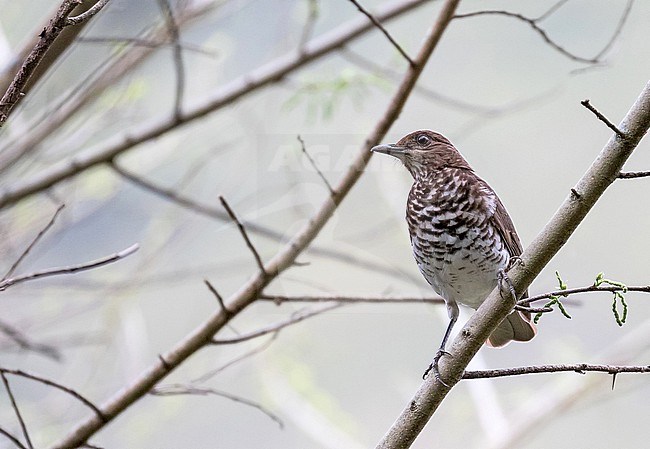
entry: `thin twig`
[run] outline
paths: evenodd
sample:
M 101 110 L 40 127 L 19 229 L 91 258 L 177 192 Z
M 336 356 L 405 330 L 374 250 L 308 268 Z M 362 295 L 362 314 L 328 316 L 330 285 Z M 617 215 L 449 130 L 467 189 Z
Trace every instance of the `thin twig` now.
M 202 383 L 207 381 L 228 368 L 265 350 L 274 342 L 279 334 L 279 331 L 273 332 L 268 340 L 262 344 L 248 351 L 217 368 L 208 372 L 193 380 L 192 383 Z
M 65 24 L 68 25 L 78 25 L 87 21 L 101 11 L 101 9 L 111 0 L 100 0 L 89 9 L 83 13 L 76 16 L 70 17 L 67 18 Z
M 6 437 L 10 440 L 11 440 L 14 445 L 20 449 L 27 449 L 27 447 L 22 444 L 17 438 L 7 431 L 0 427 L 0 434 L 4 435 Z
M 0 100 L 0 128 L 4 125 L 15 106 L 21 100 L 24 95 L 23 91 L 33 73 L 51 46 L 63 30 L 67 24 L 67 19 L 70 13 L 77 7 L 80 2 L 79 0 L 64 0 L 56 13 L 49 23 L 42 31 L 37 42 L 29 54 L 26 58 L 4 94 Z
M 316 22 L 318 18 L 319 12 L 318 0 L 308 0 L 308 14 L 304 25 L 302 31 L 298 46 L 300 53 L 304 53 L 307 42 L 311 39 Z
M 593 106 L 590 103 L 590 99 L 586 99 L 582 101 L 581 100 L 581 104 L 589 110 L 596 115 L 596 117 L 604 123 L 620 137 L 623 139 L 626 139 L 627 135 L 620 130 L 601 113 Z
M 378 303 L 382 304 L 389 303 L 421 303 L 444 304 L 442 297 L 422 297 L 400 296 L 381 296 L 377 297 L 365 296 L 326 295 L 313 296 L 305 295 L 294 296 L 262 294 L 258 296 L 260 300 L 271 301 L 277 304 L 288 302 L 314 303 L 317 302 L 334 302 L 350 304 L 359 303 Z
M 259 254 L 248 236 L 247 232 L 245 228 L 234 212 L 229 205 L 226 200 L 223 196 L 219 196 L 219 200 L 228 214 L 239 230 L 247 246 L 252 253 L 260 270 L 264 275 L 268 275 L 264 266 L 264 264 Z
M 183 50 L 180 41 L 180 35 L 178 26 L 172 9 L 168 0 L 158 0 L 158 3 L 163 13 L 172 42 L 174 65 L 176 78 L 175 83 L 174 115 L 177 121 L 181 120 L 183 102 L 185 86 L 185 71 L 182 52 Z
M 114 254 L 81 264 L 63 267 L 57 267 L 22 275 L 12 278 L 6 279 L 0 283 L 0 291 L 3 291 L 12 286 L 23 282 L 30 281 L 46 277 L 67 274 L 72 274 L 100 267 L 105 265 L 110 264 L 129 256 L 139 249 L 139 244 L 134 244 L 126 249 Z
M 210 291 L 215 297 L 219 303 L 220 306 L 223 311 L 228 315 L 232 315 L 233 311 L 232 313 L 226 306 L 224 302 L 223 298 L 218 292 L 214 286 L 206 279 L 204 279 L 204 282 Z
M 296 139 L 300 142 L 302 152 L 307 158 L 312 166 L 316 171 L 318 175 L 321 179 L 328 189 L 331 195 L 334 195 L 335 193 L 331 185 L 326 178 L 314 160 L 308 152 L 304 141 L 299 134 Z
M 553 14 L 562 6 L 570 0 L 560 0 L 549 8 L 549 9 L 536 18 L 535 21 L 538 22 L 542 21 Z
M 92 44 L 109 44 L 113 45 L 118 44 L 129 44 L 135 47 L 143 47 L 151 49 L 159 49 L 168 46 L 172 46 L 176 43 L 160 40 L 155 40 L 146 38 L 110 37 L 88 37 L 84 36 L 76 39 L 77 43 Z M 190 44 L 192 43 L 179 42 L 179 44 L 183 50 L 190 52 L 215 58 L 219 54 L 214 50 L 210 50 L 198 45 Z
M 415 63 L 406 52 L 396 41 L 377 19 L 368 11 L 356 0 L 348 0 L 356 6 L 358 10 L 368 18 L 386 37 L 389 41 L 395 48 L 408 62 L 411 67 L 415 67 Z
M 21 331 L 17 328 L 5 322 L 0 321 L 0 332 L 7 336 L 11 340 L 22 349 L 24 350 L 36 352 L 51 358 L 57 361 L 61 361 L 61 355 L 57 348 L 51 345 L 33 342 Z
M 198 395 L 204 396 L 207 395 L 215 395 L 223 397 L 238 403 L 244 404 L 254 408 L 262 412 L 278 424 L 282 430 L 284 427 L 284 423 L 279 417 L 260 404 L 248 399 L 222 391 L 210 388 L 202 388 L 191 385 L 175 384 L 171 384 L 167 385 L 161 385 L 151 390 L 149 394 L 156 396 Z
M 621 33 L 624 26 L 629 16 L 634 0 L 629 0 L 625 8 L 623 13 L 620 18 L 616 28 L 610 39 L 600 52 L 594 58 L 598 60 L 606 53 L 607 53 L 614 43 L 616 39 Z
M 310 310 L 310 309 L 294 312 L 288 319 L 259 329 L 249 333 L 240 335 L 236 337 L 219 339 L 212 339 L 211 344 L 217 345 L 232 344 L 250 340 L 271 333 L 277 332 L 284 328 L 310 318 L 342 306 L 344 304 L 337 303 Z
M 9 374 L 33 380 L 40 383 L 53 387 L 68 394 L 78 400 L 92 410 L 103 422 L 107 422 L 106 418 L 102 412 L 91 402 L 73 389 L 69 388 L 50 380 L 21 370 L 2 368 L 0 366 L 0 373 Z
M 519 311 L 531 313 L 550 313 L 554 311 L 555 310 L 550 307 L 530 307 L 519 305 L 515 305 L 514 309 Z
M 578 364 L 539 365 L 512 368 L 485 370 L 465 371 L 461 379 L 478 379 L 502 377 L 529 374 L 549 373 L 558 372 L 575 372 L 581 374 L 588 372 L 602 372 L 610 374 L 629 373 L 650 373 L 650 365 L 642 366 L 628 366 L 591 364 L 582 363 Z
M 27 428 L 20 412 L 11 389 L 7 378 L 4 372 L 0 371 L 0 376 L 2 379 L 6 391 L 17 419 L 18 420 L 24 437 L 29 448 L 33 449 L 33 446 L 31 442 Z
M 597 286 L 592 285 L 583 287 L 562 290 L 558 290 L 542 294 L 519 300 L 516 304 L 523 306 L 527 306 L 533 302 L 545 299 L 549 299 L 552 297 L 563 297 L 581 293 L 596 292 L 619 292 L 623 291 L 634 292 L 650 293 L 650 285 L 646 286 L 625 286 L 625 288 L 617 286 L 606 285 Z
M 532 19 L 521 14 L 502 10 L 487 10 L 454 15 L 454 19 L 460 19 L 486 15 L 498 15 L 517 19 L 526 23 L 541 36 L 544 41 L 557 51 L 570 59 L 580 62 L 591 64 L 595 64 L 599 63 L 602 56 L 611 46 L 620 33 L 628 15 L 631 5 L 629 4 L 625 11 L 617 28 L 608 42 L 602 50 L 593 58 L 587 58 L 576 55 L 570 52 L 558 44 L 549 37 L 545 30 L 538 25 L 538 22 L 546 18 L 556 10 L 563 2 L 555 5 L 540 17 Z
M 56 220 L 58 216 L 65 206 L 64 204 L 61 204 L 56 210 L 53 215 L 50 219 L 48 223 L 43 227 L 32 241 L 25 249 L 16 261 L 15 261 L 7 272 L 0 281 L 4 281 L 12 275 L 20 264 L 30 252 L 47 231 L 52 227 Z
M 617 177 L 621 179 L 631 179 L 645 177 L 649 177 L 650 175 L 650 171 L 640 171 L 638 172 L 620 172 Z

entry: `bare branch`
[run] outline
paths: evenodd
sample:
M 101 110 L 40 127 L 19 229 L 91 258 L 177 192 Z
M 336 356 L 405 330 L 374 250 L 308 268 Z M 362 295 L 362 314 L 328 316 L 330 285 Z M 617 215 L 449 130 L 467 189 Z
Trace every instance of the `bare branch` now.
M 46 277 L 67 274 L 72 274 L 96 268 L 113 263 L 126 257 L 136 252 L 139 248 L 139 244 L 134 244 L 126 249 L 114 254 L 81 264 L 63 267 L 57 267 L 31 273 L 3 280 L 0 284 L 0 291 L 3 291 L 12 286 L 20 283 Z
M 226 392 L 210 388 L 197 387 L 192 385 L 174 384 L 167 385 L 161 385 L 151 390 L 150 394 L 156 396 L 198 395 L 202 396 L 209 395 L 214 395 L 223 397 L 238 403 L 244 404 L 254 408 L 262 412 L 278 424 L 282 430 L 284 427 L 284 423 L 280 418 L 269 410 L 258 403 Z
M 595 286 L 594 284 L 589 286 L 569 289 L 553 291 L 546 293 L 519 300 L 516 304 L 524 306 L 531 304 L 533 302 L 545 299 L 549 299 L 552 297 L 563 297 L 581 293 L 596 292 L 619 292 L 630 291 L 646 293 L 650 293 L 650 286 L 626 286 L 625 288 L 617 286 L 607 285 Z
M 368 18 L 386 37 L 389 41 L 402 56 L 407 60 L 409 64 L 413 67 L 415 63 L 409 56 L 405 51 L 396 41 L 377 19 L 369 12 L 356 0 L 348 0 L 356 6 L 358 10 Z
M 65 206 L 63 203 L 57 209 L 49 221 L 39 232 L 29 245 L 25 249 L 18 258 L 12 265 L 7 272 L 0 281 L 4 281 L 12 275 L 20 264 L 30 252 L 48 230 L 52 227 L 56 220 L 58 216 Z
M 307 42 L 311 39 L 316 21 L 318 18 L 319 13 L 318 0 L 308 0 L 308 13 L 307 18 L 303 27 L 302 33 L 298 44 L 299 52 L 303 52 Z
M 271 301 L 277 304 L 288 302 L 335 302 L 348 304 L 363 303 L 420 303 L 443 304 L 443 299 L 439 297 L 428 297 L 390 296 L 381 296 L 377 297 L 365 296 L 351 296 L 335 295 L 313 296 L 303 295 L 305 296 L 289 296 L 279 295 L 259 294 L 259 300 Z
M 26 372 L 22 370 L 10 369 L 0 367 L 0 373 L 13 375 L 33 380 L 42 384 L 50 386 L 64 392 L 78 400 L 92 410 L 98 418 L 102 420 L 102 422 L 107 422 L 107 420 L 103 413 L 95 405 L 73 389 L 64 386 L 48 379 Z
M 258 252 L 252 243 L 247 233 L 245 228 L 229 205 L 226 200 L 223 196 L 219 196 L 219 200 L 228 214 L 239 230 L 247 246 L 253 255 L 258 266 L 258 267 L 263 275 L 268 276 L 268 274 L 264 266 L 264 264 Z
M 623 13 L 620 18 L 616 28 L 607 44 L 603 48 L 594 58 L 594 59 L 598 60 L 602 59 L 600 58 L 607 53 L 621 33 L 626 22 L 629 16 L 634 0 L 629 0 L 625 8 Z
M 649 177 L 650 175 L 650 171 L 640 171 L 638 172 L 620 172 L 617 177 L 621 179 L 631 179 L 645 177 Z
M 337 303 L 314 309 L 310 309 L 294 312 L 288 319 L 259 329 L 249 333 L 230 338 L 218 339 L 212 339 L 211 343 L 215 345 L 234 344 L 253 339 L 271 333 L 275 333 L 288 326 L 295 324 L 307 319 L 342 306 L 343 304 Z
M 111 0 L 100 0 L 85 12 L 73 17 L 68 17 L 65 22 L 66 25 L 78 25 L 88 21 L 98 13 Z
M 172 42 L 173 46 L 173 55 L 176 78 L 175 96 L 174 105 L 174 116 L 177 121 L 181 119 L 185 85 L 185 70 L 183 61 L 182 48 L 180 41 L 180 35 L 178 26 L 172 9 L 168 0 L 158 0 L 158 3 L 163 13 Z
M 222 310 L 228 315 L 232 315 L 233 313 L 226 306 L 224 302 L 223 298 L 218 292 L 214 286 L 207 280 L 204 279 L 204 282 L 210 291 L 216 298 L 217 299 Z
M 33 449 L 33 446 L 26 426 L 18 407 L 11 389 L 7 378 L 4 372 L 0 371 L 0 376 L 2 379 L 6 391 L 17 419 L 18 420 L 24 437 L 28 447 L 31 449 Z
M 25 334 L 15 327 L 5 322 L 0 321 L 0 331 L 20 347 L 21 349 L 38 353 L 51 358 L 57 361 L 61 360 L 61 355 L 57 348 L 51 345 L 31 341 Z
M 386 109 L 335 187 L 336 195 L 327 198 L 305 224 L 281 250 L 267 264 L 268 277 L 261 272 L 256 274 L 227 300 L 231 310 L 242 310 L 254 303 L 263 288 L 282 272 L 293 265 L 296 259 L 316 237 L 334 213 L 339 204 L 359 179 L 372 154 L 369 150 L 383 139 L 391 125 L 395 122 L 429 58 L 450 22 L 460 0 L 447 0 L 441 7 L 437 18 L 427 33 L 415 59 L 415 67 L 409 67 Z M 136 379 L 125 387 L 102 406 L 103 413 L 112 419 L 120 414 L 144 395 L 173 369 L 208 343 L 214 335 L 228 323 L 228 318 L 223 310 L 219 310 L 166 353 L 164 358 L 172 368 L 168 368 L 157 362 L 148 368 Z M 54 448 L 74 447 L 83 443 L 103 427 L 104 423 L 92 415 L 74 427 L 67 436 L 54 444 Z M 324 42 L 331 44 L 332 36 L 322 36 L 320 42 L 320 52 L 325 51 Z M 314 52 L 318 45 L 308 45 L 306 52 Z M 336 46 L 340 46 L 350 42 L 349 28 L 348 37 Z M 6 195 L 0 205 L 7 204 Z
M 548 10 L 534 20 L 538 22 L 542 21 L 547 18 L 553 14 L 561 7 L 569 1 L 570 0 L 560 0 L 549 8 Z
M 262 344 L 246 352 L 221 366 L 202 375 L 191 382 L 194 383 L 202 383 L 207 381 L 228 368 L 237 364 L 269 348 L 270 346 L 276 339 L 279 334 L 279 330 L 271 333 L 270 338 Z
M 573 372 L 581 374 L 588 372 L 601 372 L 613 375 L 621 373 L 650 373 L 650 365 L 642 366 L 633 366 L 605 365 L 581 363 L 577 364 L 538 365 L 511 368 L 487 370 L 465 371 L 461 379 L 480 379 L 532 374 L 562 372 Z
M 7 90 L 0 100 L 0 128 L 4 125 L 13 109 L 24 95 L 23 90 L 33 72 L 34 72 L 49 48 L 54 42 L 67 24 L 66 22 L 69 15 L 76 6 L 82 2 L 79 0 L 64 0 L 55 15 L 41 33 L 37 42 L 21 66 Z
M 335 193 L 331 185 L 326 178 L 311 156 L 306 149 L 305 142 L 299 134 L 296 139 L 300 142 L 302 152 L 307 158 L 312 166 L 316 171 L 319 176 L 328 189 L 331 195 L 334 195 Z
M 77 38 L 77 42 L 86 44 L 109 44 L 113 45 L 118 44 L 130 44 L 136 47 L 144 47 L 150 49 L 159 49 L 168 46 L 174 46 L 175 42 L 168 42 L 145 37 L 138 38 L 136 37 L 132 38 L 126 37 L 119 38 L 111 37 L 88 37 L 85 36 Z M 211 57 L 217 57 L 218 55 L 217 51 L 208 49 L 201 46 L 188 43 L 179 42 L 179 44 L 183 50 Z
M 589 99 L 584 100 L 580 103 L 589 110 L 596 115 L 596 117 L 604 123 L 621 138 L 624 139 L 626 138 L 626 135 L 620 130 L 601 113 L 593 106 L 590 103 Z
M 7 431 L 0 427 L 0 434 L 4 435 L 6 437 L 10 440 L 11 440 L 14 445 L 20 449 L 27 449 L 17 438 Z

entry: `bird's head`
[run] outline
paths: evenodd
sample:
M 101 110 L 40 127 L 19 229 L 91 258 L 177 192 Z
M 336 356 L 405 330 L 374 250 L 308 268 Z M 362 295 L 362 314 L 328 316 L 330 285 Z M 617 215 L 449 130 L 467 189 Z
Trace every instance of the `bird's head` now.
M 441 134 L 428 130 L 419 130 L 406 135 L 394 144 L 384 144 L 373 147 L 372 152 L 388 154 L 400 160 L 415 179 L 435 172 L 446 167 L 451 167 L 471 169 L 468 163 L 448 139 Z

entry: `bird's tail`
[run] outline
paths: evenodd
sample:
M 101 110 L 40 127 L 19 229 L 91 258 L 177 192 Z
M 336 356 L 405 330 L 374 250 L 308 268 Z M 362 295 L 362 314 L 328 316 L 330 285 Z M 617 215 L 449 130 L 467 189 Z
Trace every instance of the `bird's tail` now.
M 531 340 L 536 334 L 536 327 L 531 321 L 530 314 L 518 311 L 514 311 L 505 318 L 493 332 L 488 339 L 486 345 L 493 347 L 502 347 L 513 341 L 519 341 L 523 342 Z

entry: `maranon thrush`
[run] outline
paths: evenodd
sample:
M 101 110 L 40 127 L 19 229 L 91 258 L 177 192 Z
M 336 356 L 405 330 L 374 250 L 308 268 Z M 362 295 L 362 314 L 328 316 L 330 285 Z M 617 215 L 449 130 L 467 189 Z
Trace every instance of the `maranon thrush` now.
M 408 134 L 396 143 L 376 146 L 371 151 L 390 155 L 400 160 L 408 170 L 414 179 L 407 201 L 406 216 L 413 253 L 419 269 L 428 283 L 445 301 L 450 321 L 439 349 L 430 368 L 439 379 L 437 365 L 441 356 L 447 354 L 445 346 L 459 314 L 458 303 L 477 309 L 495 287 L 505 272 L 512 257 L 522 254 L 522 246 L 512 221 L 500 199 L 490 186 L 474 172 L 468 163 L 448 139 L 440 134 L 425 129 Z M 529 341 L 535 336 L 536 330 L 527 313 L 513 311 L 500 324 L 487 340 L 488 346 L 501 347 L 512 341 Z

